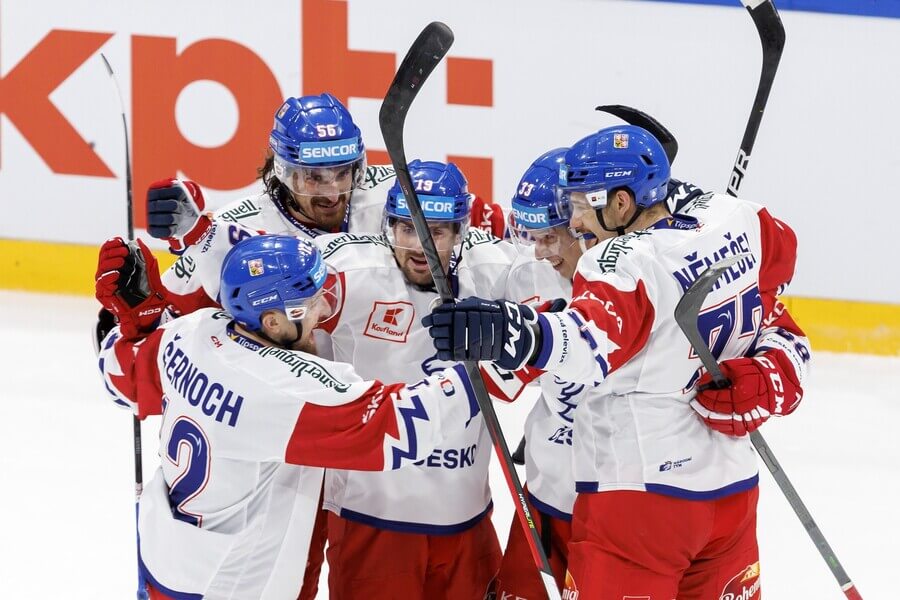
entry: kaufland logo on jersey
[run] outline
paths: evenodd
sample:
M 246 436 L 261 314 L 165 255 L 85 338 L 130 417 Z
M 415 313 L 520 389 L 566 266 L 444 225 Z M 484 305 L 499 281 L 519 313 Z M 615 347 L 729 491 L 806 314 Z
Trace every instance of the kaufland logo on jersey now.
M 302 163 L 312 164 L 342 162 L 349 162 L 356 159 L 360 155 L 358 142 L 354 141 L 341 140 L 331 140 L 329 141 L 300 143 L 300 159 Z
M 364 335 L 371 338 L 400 343 L 405 343 L 415 315 L 415 310 L 412 304 L 407 302 L 384 302 L 376 301 L 369 316 Z

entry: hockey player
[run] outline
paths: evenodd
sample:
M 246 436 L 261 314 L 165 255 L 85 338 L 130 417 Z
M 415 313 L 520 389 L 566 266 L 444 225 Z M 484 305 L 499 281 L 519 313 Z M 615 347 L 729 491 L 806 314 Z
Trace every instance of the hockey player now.
M 148 192 L 148 234 L 169 241 L 172 251 L 183 255 L 163 276 L 163 283 L 180 300 L 180 307 L 187 311 L 215 304 L 222 258 L 242 234 L 233 224 L 272 234 L 296 235 L 308 239 L 335 232 L 374 233 L 379 231 L 384 199 L 394 180 L 393 166 L 367 166 L 361 132 L 342 103 L 330 93 L 287 98 L 275 114 L 273 127 L 269 139 L 269 154 L 259 171 L 264 190 L 261 194 L 233 202 L 218 210 L 213 221 L 204 213 L 205 201 L 199 186 L 191 182 L 166 179 L 154 183 Z M 472 224 L 502 236 L 504 221 L 501 207 L 476 197 L 470 214 Z M 199 281 L 208 282 L 214 289 L 204 289 Z
M 250 234 L 245 229 L 310 238 L 333 232 L 377 233 L 380 229 L 384 200 L 394 180 L 393 166 L 366 166 L 363 139 L 349 112 L 337 98 L 326 93 L 286 99 L 275 114 L 269 141 L 270 153 L 260 170 L 260 178 L 265 189 L 261 194 L 233 202 L 217 211 L 212 220 L 203 213 L 205 203 L 200 187 L 191 181 L 160 180 L 148 192 L 148 232 L 155 237 L 167 239 L 173 251 L 182 255 L 164 274 L 163 281 L 178 311 L 185 314 L 202 307 L 217 306 L 222 259 L 236 241 Z M 472 225 L 502 235 L 504 221 L 501 207 L 476 197 L 469 214 Z M 324 527 L 319 527 L 316 535 L 322 540 L 311 557 L 310 579 L 302 600 L 314 598 L 317 566 L 321 564 Z M 311 339 L 306 351 L 315 351 Z M 326 347 L 317 351 L 329 355 Z
M 586 228 L 582 221 L 597 215 L 580 212 L 574 223 L 570 205 L 557 191 L 559 165 L 564 165 L 567 148 L 557 148 L 539 157 L 524 174 L 512 199 L 509 230 L 513 240 L 523 251 L 511 274 L 507 298 L 532 298 L 530 305 L 542 304 L 555 298 L 570 298 L 577 263 L 581 256 L 600 239 L 608 239 L 616 234 L 597 226 Z M 532 513 L 538 516 L 536 524 L 558 585 L 562 589 L 566 570 L 572 511 L 575 500 L 575 482 L 572 467 L 572 429 L 575 409 L 586 395 L 601 397 L 605 386 L 594 387 L 564 381 L 552 375 L 540 378 L 541 394 L 525 423 L 524 461 L 527 478 L 527 498 L 533 506 Z M 497 598 L 542 598 L 545 590 L 534 568 L 524 531 L 513 521 L 495 588 Z M 691 184 L 670 179 L 667 200 L 674 213 L 703 192 Z
M 410 468 L 394 473 L 367 473 L 329 470 L 326 474 L 325 506 L 335 512 L 329 516 L 329 590 L 332 600 L 407 598 L 411 599 L 481 600 L 500 563 L 500 547 L 490 517 L 492 507 L 488 471 L 492 443 L 479 415 L 468 424 L 464 432 L 448 438 L 426 458 Z M 381 235 L 338 234 L 315 239 L 327 263 L 337 271 L 343 292 L 343 303 L 335 316 L 321 325 L 330 335 L 335 359 L 353 364 L 360 375 L 390 379 L 423 377 L 451 364 L 436 360 L 429 336 L 419 322 L 438 295 L 400 186 L 396 182 L 386 197 Z M 503 295 L 509 267 L 516 255 L 513 246 L 475 228 L 469 228 L 471 195 L 465 177 L 454 164 L 413 160 L 408 166 L 436 247 L 453 289 L 463 294 Z
M 512 200 L 508 231 L 521 252 L 509 278 L 507 297 L 530 300 L 532 306 L 557 298 L 571 298 L 571 282 L 579 257 L 597 241 L 592 234 L 585 235 L 569 226 L 571 212 L 568 205 L 557 196 L 556 186 L 560 165 L 564 163 L 567 148 L 558 148 L 538 157 L 522 177 Z M 525 439 L 526 493 L 541 539 L 559 588 L 563 587 L 571 528 L 571 516 L 575 498 L 575 487 L 572 466 L 572 427 L 575 407 L 592 388 L 583 384 L 566 382 L 551 375 L 540 378 L 540 397 L 526 419 L 524 430 Z M 513 518 L 503 559 L 493 587 L 495 598 L 539 599 L 545 597 L 545 588 L 535 569 L 525 532 Z
M 154 258 L 142 243 L 132 251 L 119 237 L 107 242 L 101 250 L 96 283 L 97 297 L 120 321 L 102 344 L 100 367 L 108 390 L 117 403 L 131 407 L 141 416 L 162 414 L 160 441 L 161 466 L 141 496 L 139 526 L 140 564 L 155 598 L 297 598 L 320 492 L 323 467 L 372 470 L 395 469 L 425 458 L 447 436 L 459 434 L 479 413 L 465 370 L 458 366 L 439 370 L 411 386 L 362 379 L 350 366 L 296 351 L 318 322 L 329 317 L 340 303 L 333 287 L 325 288 L 326 267 L 317 249 L 307 242 L 287 236 L 257 236 L 237 244 L 226 257 L 222 277 L 223 306 L 228 312 L 206 308 L 148 331 L 166 305 Z
M 585 385 L 605 384 L 602 402 L 589 397 L 576 411 L 574 437 L 576 490 L 565 598 L 618 599 L 629 596 L 663 598 L 753 597 L 759 590 L 759 558 L 755 531 L 758 472 L 754 449 L 746 436 L 772 415 L 789 415 L 799 404 L 810 350 L 804 336 L 775 295 L 792 278 L 797 241 L 791 229 L 759 205 L 722 195 L 700 195 L 674 217 L 663 202 L 670 168 L 659 142 L 643 129 L 630 126 L 604 129 L 577 142 L 566 155 L 566 166 L 560 170 L 560 185 L 573 207 L 573 219 L 619 235 L 590 249 L 577 265 L 571 306 L 563 312 L 537 314 L 527 306 L 475 298 L 437 308 L 427 320 L 440 358 L 495 360 L 499 367 L 511 370 L 530 367 L 532 376 L 542 371 Z M 732 387 L 722 390 L 706 389 L 709 380 L 673 318 L 674 307 L 686 289 L 708 265 L 733 254 L 742 256 L 713 289 L 697 320 Z M 489 339 L 491 328 L 501 335 Z

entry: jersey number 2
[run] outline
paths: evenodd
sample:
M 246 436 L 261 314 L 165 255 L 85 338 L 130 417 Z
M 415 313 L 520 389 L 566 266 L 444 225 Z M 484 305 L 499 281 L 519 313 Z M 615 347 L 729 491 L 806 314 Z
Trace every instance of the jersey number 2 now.
M 199 527 L 202 523 L 202 516 L 188 511 L 185 506 L 204 489 L 209 477 L 210 459 L 209 446 L 205 434 L 196 422 L 187 417 L 179 417 L 173 425 L 167 448 L 167 458 L 177 467 L 184 468 L 170 486 L 169 494 L 174 510 L 175 518 Z

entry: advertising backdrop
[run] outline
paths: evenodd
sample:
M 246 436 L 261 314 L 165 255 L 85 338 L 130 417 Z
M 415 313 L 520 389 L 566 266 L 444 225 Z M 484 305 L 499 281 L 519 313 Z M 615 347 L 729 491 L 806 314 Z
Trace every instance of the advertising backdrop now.
M 617 119 L 592 110 L 599 104 L 631 104 L 653 114 L 677 136 L 681 148 L 672 173 L 709 190 L 724 190 L 760 76 L 760 46 L 752 21 L 740 4 L 582 0 L 269 0 L 264 3 L 214 0 L 172 1 L 0 0 L 0 286 L 90 293 L 96 244 L 125 231 L 124 141 L 117 94 L 99 56 L 102 51 L 117 73 L 131 130 L 136 224 L 143 226 L 143 194 L 151 180 L 174 175 L 198 181 L 213 208 L 257 189 L 256 170 L 263 160 L 272 117 L 284 96 L 330 91 L 345 101 L 362 129 L 371 164 L 387 161 L 376 119 L 381 100 L 398 63 L 422 26 L 439 19 L 453 27 L 457 41 L 420 95 L 407 123 L 407 156 L 455 160 L 467 174 L 473 190 L 506 206 L 522 171 L 545 149 L 565 145 Z M 862 16 L 781 10 L 788 42 L 740 195 L 766 205 L 795 228 L 800 240 L 799 265 L 790 293 L 845 325 L 857 318 L 867 330 L 887 319 L 879 335 L 897 344 L 900 296 L 894 229 L 900 214 L 892 177 L 900 170 L 896 141 L 900 132 L 900 22 L 888 9 Z M 843 3 L 810 0 L 804 8 L 832 7 Z

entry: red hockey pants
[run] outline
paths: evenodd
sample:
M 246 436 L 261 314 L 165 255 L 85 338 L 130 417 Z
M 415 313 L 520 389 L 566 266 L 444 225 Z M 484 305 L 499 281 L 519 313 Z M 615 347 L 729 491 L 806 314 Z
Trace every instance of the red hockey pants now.
M 761 599 L 759 587 L 759 556 L 756 535 L 756 513 L 758 487 L 715 500 L 687 500 L 645 492 L 619 491 L 579 494 L 574 509 L 564 600 L 620 600 L 627 598 L 646 600 L 705 600 L 722 598 Z
M 490 518 L 486 516 L 476 525 L 463 532 L 447 535 L 431 535 L 393 532 L 376 528 L 329 514 L 328 532 L 329 600 L 392 600 L 400 597 L 406 600 L 482 600 L 489 583 L 499 567 L 502 552 Z

